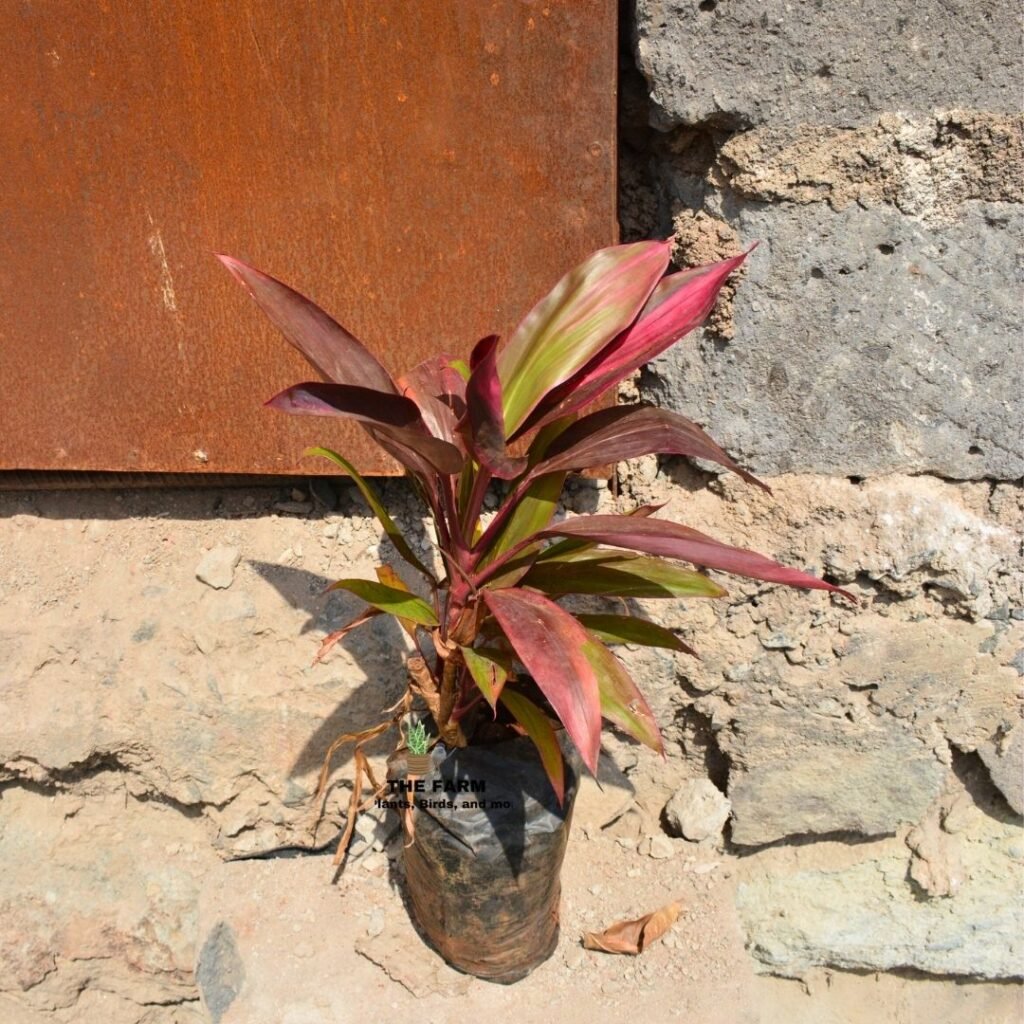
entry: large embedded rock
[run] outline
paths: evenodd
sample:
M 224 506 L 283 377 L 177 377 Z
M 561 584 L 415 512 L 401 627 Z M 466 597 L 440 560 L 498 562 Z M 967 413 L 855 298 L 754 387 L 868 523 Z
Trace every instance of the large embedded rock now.
M 729 734 L 721 736 L 721 744 L 730 761 L 729 792 L 733 813 L 732 842 L 745 846 L 765 844 L 793 835 L 856 832 L 870 837 L 894 833 L 900 825 L 918 821 L 939 792 L 946 769 L 932 749 L 903 724 L 887 717 L 857 722 L 805 711 L 797 713 L 770 707 L 762 707 L 735 721 Z
M 864 971 L 913 969 L 939 975 L 997 979 L 1024 977 L 1024 835 L 1018 822 L 1005 809 L 979 763 L 965 760 L 948 773 L 941 792 L 918 824 L 903 837 L 852 846 L 826 843 L 765 851 L 744 860 L 736 899 L 749 950 L 763 971 L 798 977 L 814 966 L 825 966 Z
M 740 462 L 761 473 L 808 472 L 863 476 L 896 472 L 930 472 L 956 479 L 1017 479 L 1024 473 L 1024 422 L 1017 384 L 1024 375 L 1024 351 L 1019 343 L 1019 312 L 1015 289 L 1017 240 L 1024 230 L 1021 207 L 1007 202 L 961 203 L 938 197 L 931 185 L 919 188 L 915 202 L 939 215 L 958 218 L 952 223 L 929 223 L 887 203 L 836 210 L 822 202 L 806 205 L 729 199 L 729 223 L 745 244 L 760 238 L 763 244 L 751 255 L 733 305 L 733 341 L 714 344 L 706 332 L 694 333 L 652 364 L 642 383 L 645 395 L 698 421 Z
M 813 967 L 825 965 L 850 970 L 890 970 L 910 968 L 935 974 L 987 978 L 1020 978 L 1024 972 L 1024 908 L 1020 896 L 1024 878 L 1020 863 L 1011 861 L 1002 850 L 979 847 L 971 864 L 971 877 L 953 898 L 937 901 L 920 900 L 907 882 L 908 862 L 904 856 L 880 857 L 841 871 L 811 870 L 785 875 L 771 874 L 739 887 L 737 903 L 753 955 L 764 971 L 796 977 Z M 1017 879 L 1014 885 L 1006 884 L 1009 877 Z
M 755 124 L 818 121 L 848 125 L 883 110 L 925 110 L 967 100 L 982 109 L 1017 110 L 1020 96 L 1020 26 L 1016 9 L 997 0 L 945 2 L 928 0 L 910 6 L 885 0 L 868 0 L 855 4 L 793 4 L 780 0 L 636 0 L 638 63 L 649 83 L 659 129 L 715 121 L 744 128 Z

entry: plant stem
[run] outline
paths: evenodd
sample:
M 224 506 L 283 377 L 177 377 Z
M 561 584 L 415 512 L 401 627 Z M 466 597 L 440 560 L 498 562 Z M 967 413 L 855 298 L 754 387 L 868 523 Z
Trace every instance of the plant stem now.
M 480 588 L 486 582 L 493 577 L 508 563 L 524 550 L 533 544 L 538 543 L 537 535 L 531 535 L 521 541 L 510 549 L 499 556 L 478 575 L 473 578 L 474 586 Z
M 473 488 L 465 509 L 462 522 L 463 536 L 467 546 L 472 546 L 473 529 L 479 518 L 487 488 L 492 478 L 492 474 L 484 466 L 479 466 L 474 481 Z

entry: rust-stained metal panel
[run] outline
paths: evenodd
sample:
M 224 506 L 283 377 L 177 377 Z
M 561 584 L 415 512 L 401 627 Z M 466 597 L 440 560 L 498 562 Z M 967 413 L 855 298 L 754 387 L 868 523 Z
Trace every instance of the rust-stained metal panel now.
M 415 3 L 404 0 L 13 0 L 0 5 L 0 226 L 0 468 L 229 473 L 302 473 L 297 456 L 308 443 L 324 443 L 348 452 L 368 472 L 395 471 L 359 430 L 335 421 L 281 416 L 260 408 L 263 399 L 312 373 L 209 254 L 219 249 L 239 256 L 297 286 L 330 310 L 397 373 L 442 348 L 463 355 L 485 332 L 510 332 L 517 317 L 578 258 L 614 240 L 615 3 L 611 0 L 455 0 Z

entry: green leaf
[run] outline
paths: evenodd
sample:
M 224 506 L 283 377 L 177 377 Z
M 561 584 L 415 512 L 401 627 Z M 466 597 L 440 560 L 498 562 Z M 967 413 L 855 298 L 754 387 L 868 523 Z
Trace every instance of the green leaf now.
M 663 741 L 660 732 L 645 698 L 617 657 L 593 635 L 589 635 L 581 650 L 597 676 L 602 716 L 641 742 L 664 755 Z
M 626 615 L 604 614 L 588 614 L 576 614 L 576 617 L 589 632 L 600 640 L 612 643 L 629 643 L 652 647 L 665 648 L 685 653 L 693 653 L 691 648 L 680 640 L 671 630 L 646 620 Z
M 472 677 L 493 710 L 505 684 L 512 674 L 511 657 L 501 652 L 484 648 L 460 647 L 467 667 Z
M 536 704 L 523 695 L 513 690 L 503 690 L 500 699 L 537 747 L 542 763 L 561 806 L 564 800 L 564 761 L 556 734 L 547 717 Z
M 427 627 L 435 627 L 440 623 L 434 611 L 427 602 L 407 591 L 372 581 L 360 579 L 341 579 L 331 585 L 328 590 L 347 590 L 373 606 L 400 619 L 405 619 Z
M 500 534 L 480 563 L 481 569 L 495 558 L 528 537 L 546 528 L 554 516 L 566 477 L 566 472 L 540 475 L 528 488 Z
M 534 588 L 552 596 L 571 594 L 589 594 L 633 598 L 722 597 L 728 593 L 719 584 L 700 573 L 657 558 L 638 556 L 613 550 L 600 549 L 586 552 L 569 552 L 562 559 L 538 561 L 520 581 L 521 586 Z
M 670 247 L 668 242 L 643 242 L 609 247 L 595 252 L 565 276 L 525 317 L 498 358 L 506 434 L 511 437 L 546 393 L 572 376 L 635 319 L 668 266 Z
M 406 593 L 411 593 L 409 588 L 393 568 L 387 565 L 380 565 L 375 568 L 375 572 L 381 584 Z M 416 623 L 410 619 L 398 618 L 399 623 L 415 643 L 416 639 Z
M 405 561 L 430 580 L 432 584 L 436 582 L 435 578 L 417 557 L 400 530 L 388 513 L 377 491 L 355 468 L 352 464 L 335 452 L 326 448 L 317 446 L 306 449 L 304 456 L 317 456 L 325 458 L 333 462 L 343 469 L 352 479 L 382 526 L 386 534 Z

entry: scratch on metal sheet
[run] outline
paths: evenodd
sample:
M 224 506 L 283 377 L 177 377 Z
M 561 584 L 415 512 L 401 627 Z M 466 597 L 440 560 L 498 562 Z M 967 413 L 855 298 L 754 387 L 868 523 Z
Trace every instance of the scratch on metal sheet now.
M 151 215 L 146 213 L 150 224 L 154 229 L 148 240 L 150 251 L 157 261 L 160 269 L 160 286 L 162 299 L 165 307 L 168 311 L 174 313 L 178 311 L 173 281 L 160 229 L 156 227 Z

